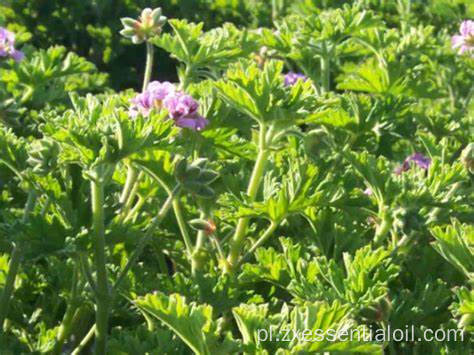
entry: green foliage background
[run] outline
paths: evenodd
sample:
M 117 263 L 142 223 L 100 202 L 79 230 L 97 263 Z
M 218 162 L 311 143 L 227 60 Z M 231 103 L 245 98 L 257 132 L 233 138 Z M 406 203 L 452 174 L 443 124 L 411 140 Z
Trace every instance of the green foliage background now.
M 14 292 L 1 344 L 12 353 L 52 353 L 59 348 L 68 351 L 77 346 L 93 324 L 98 299 L 95 264 L 97 224 L 92 191 L 102 183 L 101 215 L 108 282 L 113 290 L 108 327 L 110 354 L 305 354 L 314 353 L 467 354 L 474 349 L 471 337 L 462 342 L 388 342 L 384 344 L 352 342 L 258 342 L 256 329 L 324 329 L 415 325 L 418 337 L 425 328 L 474 330 L 474 180 L 472 151 L 466 160 L 460 154 L 474 140 L 473 60 L 452 50 L 449 42 L 462 20 L 474 17 L 474 4 L 467 0 L 392 1 L 362 0 L 356 2 L 321 0 L 171 0 L 157 1 L 107 0 L 5 0 L 0 5 L 0 23 L 18 34 L 18 46 L 28 54 L 22 63 L 4 62 L 0 72 L 0 283 L 4 295 L 16 246 L 21 245 L 22 264 L 12 286 Z M 210 125 L 202 132 L 177 129 L 161 110 L 131 121 L 128 111 L 131 98 L 140 90 L 146 49 L 119 36 L 121 16 L 137 17 L 142 8 L 158 6 L 170 19 L 162 35 L 151 40 L 156 52 L 153 80 L 176 82 L 197 100 Z M 401 175 L 393 172 L 415 150 L 432 158 L 428 170 L 413 166 Z M 311 79 L 287 88 L 282 77 L 290 70 L 301 71 Z M 121 201 L 132 168 L 140 170 L 129 201 Z M 251 190 L 246 183 L 252 181 L 255 161 L 261 161 L 260 185 Z M 243 239 L 231 238 L 242 219 L 249 224 Z M 210 217 L 217 224 L 215 235 L 205 233 Z M 84 351 L 93 351 L 92 340 Z M 134 260 L 136 249 L 144 252 Z
M 96 64 L 100 71 L 109 73 L 111 86 L 116 89 L 131 87 L 139 87 L 144 54 L 143 49 L 116 35 L 121 28 L 119 18 L 127 16 L 136 17 L 144 7 L 162 7 L 168 18 L 183 18 L 195 22 L 203 22 L 205 29 L 211 29 L 229 21 L 239 26 L 258 27 L 270 27 L 274 18 L 280 18 L 291 12 L 296 8 L 314 7 L 323 8 L 339 7 L 348 1 L 328 0 L 149 0 L 88 0 L 74 1 L 52 0 L 4 0 L 0 6 L 0 24 L 7 23 L 17 32 L 30 34 L 22 38 L 38 48 L 46 48 L 53 45 L 62 45 Z M 428 1 L 412 1 L 412 11 L 418 19 L 439 29 L 446 28 L 455 29 L 456 24 L 463 19 L 472 17 L 474 6 L 469 0 L 430 0 Z M 385 12 L 385 20 L 396 26 L 398 22 L 396 14 L 397 1 L 366 0 L 369 5 Z M 159 52 L 157 60 L 161 64 L 156 69 L 160 78 L 170 80 L 176 77 L 175 64 L 164 52 Z

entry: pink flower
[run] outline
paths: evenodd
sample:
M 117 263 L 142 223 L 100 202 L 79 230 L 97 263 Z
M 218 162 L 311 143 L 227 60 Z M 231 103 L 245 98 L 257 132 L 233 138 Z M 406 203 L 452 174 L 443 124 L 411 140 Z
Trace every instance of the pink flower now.
M 298 81 L 299 80 L 306 81 L 308 78 L 304 75 L 300 73 L 290 72 L 286 74 L 284 78 L 284 85 L 287 86 L 291 86 L 295 85 Z
M 181 92 L 179 92 L 172 95 L 167 96 L 163 103 L 164 107 L 167 108 L 172 118 L 174 119 L 191 116 L 195 115 L 198 109 L 199 105 L 190 95 L 185 94 Z
M 154 81 L 149 83 L 147 90 L 148 91 L 152 94 L 153 98 L 157 100 L 163 101 L 167 96 L 176 92 L 176 87 L 171 83 L 166 81 L 162 82 Z
M 130 110 L 130 116 L 135 117 L 139 114 L 144 116 L 148 116 L 154 107 L 154 96 L 148 91 L 146 91 L 140 94 L 139 94 L 134 98 L 131 101 L 132 104 Z
M 164 108 L 168 110 L 170 117 L 178 127 L 191 129 L 197 131 L 203 130 L 209 122 L 203 117 L 198 114 L 199 104 L 192 96 L 188 95 L 181 91 L 177 91 L 175 86 L 168 82 L 162 82 L 155 81 L 150 83 L 145 91 L 131 100 L 130 114 L 133 118 L 140 114 L 146 117 L 150 115 L 151 111 L 155 109 L 159 110 Z
M 402 165 L 396 168 L 395 170 L 395 174 L 400 175 L 401 173 L 409 170 L 411 166 L 410 162 L 414 162 L 416 165 L 425 170 L 428 170 L 431 164 L 431 159 L 425 156 L 420 153 L 415 153 L 410 156 L 406 158 Z
M 0 57 L 9 57 L 13 58 L 17 62 L 21 61 L 24 57 L 24 53 L 14 48 L 15 43 L 15 35 L 11 32 L 0 26 Z
M 470 53 L 474 53 L 474 21 L 466 20 L 461 23 L 460 28 L 460 35 L 456 35 L 452 37 L 452 48 L 457 49 L 459 54 L 463 54 L 466 52 Z
M 175 122 L 178 127 L 187 128 L 189 128 L 196 131 L 200 131 L 204 129 L 209 123 L 209 121 L 203 117 L 197 114 L 194 116 L 184 117 L 176 119 Z

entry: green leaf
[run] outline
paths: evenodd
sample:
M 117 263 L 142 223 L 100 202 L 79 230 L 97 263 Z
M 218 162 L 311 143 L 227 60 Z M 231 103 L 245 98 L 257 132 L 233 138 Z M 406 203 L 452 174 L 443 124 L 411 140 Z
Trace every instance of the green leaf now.
M 464 225 L 455 220 L 452 225 L 447 226 L 444 228 L 438 226 L 431 229 L 431 233 L 435 238 L 437 242 L 432 243 L 433 247 L 449 262 L 471 280 L 474 280 L 474 227 L 470 225 Z
M 193 302 L 188 304 L 184 297 L 178 294 L 173 294 L 169 296 L 157 292 L 137 299 L 134 302 L 140 310 L 158 319 L 175 332 L 192 350 L 196 355 L 223 355 L 228 354 L 239 349 L 237 342 L 232 339 L 230 333 L 222 334 L 220 333 L 217 321 L 213 319 L 213 310 L 211 306 L 207 305 L 198 305 Z
M 247 353 L 261 353 L 266 350 L 270 353 L 286 353 L 290 354 L 334 352 L 352 352 L 382 354 L 382 349 L 380 345 L 363 340 L 364 330 L 367 337 L 368 329 L 358 325 L 350 317 L 350 308 L 337 302 L 330 304 L 322 302 L 317 302 L 295 307 L 290 311 L 286 303 L 280 313 L 270 314 L 267 304 L 257 306 L 244 304 L 233 309 L 233 313 L 247 349 Z M 331 342 L 331 331 L 335 334 L 352 334 L 362 334 L 359 340 L 356 335 L 353 340 L 345 340 L 334 337 Z

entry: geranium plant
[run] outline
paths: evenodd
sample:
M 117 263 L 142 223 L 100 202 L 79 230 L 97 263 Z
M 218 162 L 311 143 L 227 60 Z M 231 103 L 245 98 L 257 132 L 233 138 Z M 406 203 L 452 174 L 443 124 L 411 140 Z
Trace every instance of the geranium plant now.
M 470 334 L 474 328 L 474 256 L 473 241 L 474 191 L 473 20 L 464 20 L 460 24 L 446 21 L 444 29 L 437 28 L 436 5 L 429 11 L 407 0 L 394 4 L 359 0 L 350 5 L 338 2 L 272 1 L 273 28 L 238 27 L 230 23 L 209 30 L 206 24 L 167 18 L 165 10 L 145 8 L 138 17 L 122 18 L 121 40 L 144 52 L 140 87 L 117 91 L 108 87 L 108 77 L 87 60 L 61 47 L 38 49 L 17 40 L 13 31 L 0 27 L 0 326 L 0 348 L 7 353 L 96 354 L 205 354 L 421 353 L 468 353 L 473 350 Z M 319 334 L 388 331 L 412 327 L 414 338 L 324 338 Z M 163 78 L 156 52 L 176 60 L 176 80 Z M 457 341 L 422 338 L 427 330 L 460 330 Z

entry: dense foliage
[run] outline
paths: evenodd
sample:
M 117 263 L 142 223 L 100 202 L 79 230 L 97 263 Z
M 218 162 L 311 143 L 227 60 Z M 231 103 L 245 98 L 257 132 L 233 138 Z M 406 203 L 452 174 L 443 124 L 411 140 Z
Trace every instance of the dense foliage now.
M 105 354 L 308 354 L 312 353 L 467 354 L 474 350 L 471 336 L 474 326 L 474 21 L 474 6 L 468 1 L 310 1 L 164 1 L 161 8 L 151 9 L 146 1 L 48 1 L 48 5 L 22 0 L 0 4 L 0 141 L 0 353 Z M 414 326 L 414 340 L 321 340 L 261 341 L 262 328 L 276 336 L 288 332 L 404 328 Z M 420 340 L 425 329 L 463 330 L 463 340 Z

